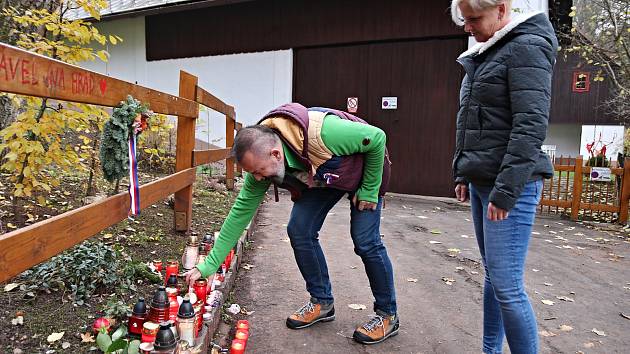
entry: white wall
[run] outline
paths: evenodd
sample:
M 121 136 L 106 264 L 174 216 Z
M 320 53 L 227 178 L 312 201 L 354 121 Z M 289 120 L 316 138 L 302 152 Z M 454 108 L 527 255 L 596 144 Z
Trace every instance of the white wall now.
M 580 153 L 581 126 L 576 124 L 550 124 L 548 128 L 547 137 L 543 145 L 556 145 L 556 157 L 565 156 L 577 157 Z
M 600 150 L 603 145 L 606 145 L 606 157 L 616 161 L 618 152 L 623 152 L 624 126 L 600 125 L 585 125 L 580 128 L 582 129 L 580 151 L 583 156 L 587 158 L 589 154 L 586 148 L 587 144 L 595 142 L 595 149 Z
M 245 125 L 255 124 L 265 113 L 277 106 L 292 101 L 292 65 L 293 59 L 292 50 L 266 52 L 155 61 L 146 62 L 146 54 L 144 17 L 137 17 L 98 23 L 97 26 L 103 34 L 116 34 L 123 38 L 123 43 L 107 48 L 111 56 L 108 63 L 97 62 L 83 63 L 84 67 L 118 78 L 175 95 L 178 95 L 179 71 L 183 70 L 199 78 L 199 85 L 236 109 L 237 120 Z M 225 147 L 225 142 L 221 139 L 225 133 L 225 119 L 215 112 L 201 111 L 197 126 L 197 138 Z

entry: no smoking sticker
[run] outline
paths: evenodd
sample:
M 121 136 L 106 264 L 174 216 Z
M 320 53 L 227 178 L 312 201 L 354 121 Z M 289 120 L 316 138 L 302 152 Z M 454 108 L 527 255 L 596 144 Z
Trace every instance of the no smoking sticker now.
M 347 100 L 347 111 L 350 113 L 356 113 L 358 109 L 358 97 L 348 97 Z

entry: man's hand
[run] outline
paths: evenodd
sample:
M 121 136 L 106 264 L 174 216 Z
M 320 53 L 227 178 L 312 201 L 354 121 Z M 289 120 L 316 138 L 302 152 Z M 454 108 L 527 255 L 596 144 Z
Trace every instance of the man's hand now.
M 491 202 L 489 202 L 488 207 L 487 214 L 487 218 L 492 221 L 499 221 L 503 220 L 507 218 L 509 214 L 506 210 L 497 207 Z
M 466 202 L 469 198 L 467 185 L 459 182 L 455 188 L 456 197 L 458 201 L 462 202 Z
M 367 210 L 376 210 L 377 206 L 377 203 L 370 202 L 366 201 L 358 201 L 356 195 L 354 195 L 352 201 L 353 205 L 360 211 Z
M 197 268 L 193 268 L 193 269 L 189 271 L 184 274 L 185 276 L 186 283 L 189 287 L 194 285 L 195 281 L 201 278 L 201 274 L 199 270 Z

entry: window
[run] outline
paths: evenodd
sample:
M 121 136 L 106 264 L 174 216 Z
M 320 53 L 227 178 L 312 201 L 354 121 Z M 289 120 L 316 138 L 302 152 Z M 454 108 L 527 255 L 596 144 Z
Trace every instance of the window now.
M 590 88 L 590 74 L 587 72 L 574 72 L 573 79 L 572 91 L 575 92 L 589 92 Z

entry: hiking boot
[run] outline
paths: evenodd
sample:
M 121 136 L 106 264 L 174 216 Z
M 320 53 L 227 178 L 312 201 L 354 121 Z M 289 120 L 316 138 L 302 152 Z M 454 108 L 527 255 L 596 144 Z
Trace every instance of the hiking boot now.
M 354 340 L 362 344 L 375 344 L 383 341 L 390 337 L 398 334 L 399 328 L 399 321 L 397 315 L 387 316 L 382 316 L 377 314 L 365 324 L 357 328 L 354 332 L 353 336 Z
M 318 322 L 328 322 L 335 319 L 335 312 L 333 304 L 325 305 L 314 303 L 310 301 L 303 306 L 289 317 L 287 318 L 286 323 L 287 327 L 291 329 L 299 329 L 306 328 L 313 325 Z

